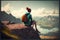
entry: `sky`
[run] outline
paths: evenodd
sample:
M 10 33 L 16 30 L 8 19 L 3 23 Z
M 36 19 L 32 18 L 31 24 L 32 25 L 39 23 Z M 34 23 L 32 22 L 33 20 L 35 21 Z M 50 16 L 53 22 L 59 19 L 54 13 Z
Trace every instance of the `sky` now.
M 52 15 L 58 16 L 59 12 L 59 2 L 57 1 L 2 1 L 1 4 L 1 8 L 2 12 L 3 10 L 7 12 L 12 14 L 14 16 L 18 18 L 19 18 L 28 11 L 26 11 L 26 7 L 27 7 L 31 8 L 32 12 L 31 13 L 34 18 L 36 16 L 41 17 L 50 15 L 54 16 Z M 54 12 L 55 12 L 55 13 L 54 14 Z

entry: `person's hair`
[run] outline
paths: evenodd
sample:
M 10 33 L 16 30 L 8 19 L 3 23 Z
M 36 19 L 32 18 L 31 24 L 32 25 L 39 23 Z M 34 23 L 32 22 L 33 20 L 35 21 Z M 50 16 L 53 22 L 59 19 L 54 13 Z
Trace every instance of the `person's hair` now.
M 29 12 L 31 12 L 31 9 L 27 7 L 26 10 Z

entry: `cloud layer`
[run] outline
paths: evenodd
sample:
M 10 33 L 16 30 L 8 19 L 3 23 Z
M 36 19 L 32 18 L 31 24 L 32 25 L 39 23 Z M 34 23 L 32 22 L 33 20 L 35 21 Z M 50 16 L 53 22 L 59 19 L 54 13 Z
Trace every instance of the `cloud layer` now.
M 59 10 L 55 9 L 50 9 L 42 8 L 38 8 L 36 9 L 32 9 L 32 12 L 31 13 L 33 17 L 38 16 L 38 17 L 42 17 L 50 15 L 55 16 L 59 16 Z M 1 7 L 1 11 L 5 11 L 9 13 L 9 11 L 10 11 L 12 15 L 18 18 L 19 18 L 24 14 L 26 13 L 26 9 L 24 8 L 20 8 L 20 10 L 12 9 L 15 7 L 11 6 L 10 5 L 9 3 L 7 4 L 3 7 Z
M 41 34 L 48 34 L 50 32 L 58 32 L 60 30 L 57 28 L 53 28 L 49 30 L 50 29 L 46 29 L 42 28 L 38 25 L 37 24 L 37 28 L 40 33 L 41 31 Z
M 35 16 L 41 16 L 41 17 L 50 15 L 54 16 L 58 16 L 59 12 L 58 10 L 50 9 L 43 8 L 39 8 L 35 10 L 32 10 L 32 15 Z

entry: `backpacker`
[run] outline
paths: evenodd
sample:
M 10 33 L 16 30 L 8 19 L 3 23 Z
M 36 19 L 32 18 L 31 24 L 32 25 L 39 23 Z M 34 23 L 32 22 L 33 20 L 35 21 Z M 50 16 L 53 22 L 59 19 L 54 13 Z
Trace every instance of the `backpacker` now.
M 22 17 L 22 22 L 27 22 L 27 15 L 25 13 Z

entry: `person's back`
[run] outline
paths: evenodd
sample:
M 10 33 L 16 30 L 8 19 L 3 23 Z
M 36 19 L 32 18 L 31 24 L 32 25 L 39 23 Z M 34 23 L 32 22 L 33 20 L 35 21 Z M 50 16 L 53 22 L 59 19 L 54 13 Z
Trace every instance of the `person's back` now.
M 30 13 L 28 13 L 30 12 L 26 13 L 27 19 L 26 23 L 25 21 L 24 24 L 27 26 L 31 26 L 32 24 L 32 17 Z
M 27 9 L 26 7 L 27 13 L 22 16 L 22 22 L 24 22 L 25 26 L 31 26 L 32 24 L 32 17 L 30 13 L 31 11 L 31 9 L 27 7 Z

